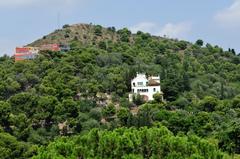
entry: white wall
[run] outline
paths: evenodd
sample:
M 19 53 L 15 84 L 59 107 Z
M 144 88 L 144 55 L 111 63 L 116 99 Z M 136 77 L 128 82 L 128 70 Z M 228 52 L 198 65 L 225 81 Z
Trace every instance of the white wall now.
M 131 93 L 133 93 L 137 94 L 138 93 L 141 95 L 145 95 L 148 96 L 149 100 L 153 100 L 153 95 L 157 93 L 161 93 L 161 89 L 160 86 L 150 86 L 146 87 L 133 87 L 131 88 L 135 91 Z M 147 92 L 138 92 L 138 88 L 139 89 L 146 89 L 149 91 Z M 154 90 L 155 87 L 155 92 Z
M 145 75 L 146 74 L 138 74 L 136 78 L 134 78 L 131 82 L 132 93 L 134 94 L 138 94 L 148 96 L 148 100 L 154 100 L 153 97 L 154 94 L 157 93 L 161 93 L 161 87 L 159 86 L 147 86 L 148 80 Z M 151 78 L 153 79 L 160 83 L 160 77 L 155 77 Z M 146 89 L 149 91 L 145 92 L 138 92 L 139 89 L 143 89 L 146 90 Z M 131 102 L 132 100 L 132 94 L 129 94 L 129 98 Z M 142 85 L 138 85 L 138 82 L 142 82 L 144 84 Z M 135 82 L 135 86 L 134 84 Z M 155 92 L 154 90 L 155 88 Z
M 147 87 L 146 86 L 146 82 L 147 84 L 148 80 L 144 74 L 138 74 L 138 76 L 131 81 L 131 85 L 133 89 L 134 85 L 133 83 L 135 83 L 135 87 L 138 87 L 138 82 L 143 82 L 143 86 Z

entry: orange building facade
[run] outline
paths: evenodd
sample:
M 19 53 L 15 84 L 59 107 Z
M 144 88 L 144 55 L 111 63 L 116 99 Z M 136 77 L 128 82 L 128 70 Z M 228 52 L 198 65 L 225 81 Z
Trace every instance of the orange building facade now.
M 64 51 L 62 52 L 66 51 L 69 51 L 70 49 L 71 48 L 67 45 L 59 44 L 46 44 L 41 46 L 40 46 L 39 50 L 43 50 L 41 51 L 45 50 L 54 51 Z
M 15 56 L 14 54 L 15 58 L 15 61 L 29 60 L 33 59 L 38 55 L 39 49 L 35 47 L 17 47 L 15 50 Z
M 37 58 L 36 57 L 39 53 L 39 51 L 46 51 L 44 50 L 56 52 L 59 51 L 65 52 L 70 50 L 70 47 L 68 45 L 52 44 L 46 44 L 44 45 L 43 45 L 39 47 L 17 47 L 15 50 L 15 55 L 14 53 L 15 59 L 15 61 L 32 60 L 31 59 Z
M 42 45 L 39 49 L 43 51 L 43 50 L 56 51 L 61 51 L 61 49 L 59 45 L 60 44 L 44 44 L 46 45 Z

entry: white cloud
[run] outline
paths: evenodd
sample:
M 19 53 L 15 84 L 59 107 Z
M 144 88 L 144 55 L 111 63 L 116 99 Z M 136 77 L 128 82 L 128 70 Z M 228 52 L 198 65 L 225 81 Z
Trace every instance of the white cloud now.
M 191 23 L 187 22 L 181 22 L 183 23 L 172 24 L 174 23 L 169 23 L 164 26 L 158 33 L 158 35 L 163 36 L 165 35 L 173 38 L 184 38 L 188 35 L 191 30 L 192 26 Z
M 223 26 L 228 27 L 239 27 L 240 25 L 240 0 L 235 0 L 232 5 L 228 7 L 217 13 L 214 17 L 214 18 L 217 22 Z
M 134 33 L 138 32 L 136 31 L 141 31 L 150 33 L 154 35 L 161 36 L 166 36 L 172 38 L 176 38 L 183 39 L 187 37 L 187 36 L 190 32 L 192 27 L 191 23 L 187 22 L 173 23 L 168 23 L 163 26 L 161 26 L 155 23 L 149 22 L 143 22 L 131 27 L 130 26 L 130 30 Z
M 140 23 L 134 26 L 130 27 L 130 29 L 133 33 L 137 33 L 137 31 L 141 31 L 151 33 L 157 28 L 157 25 L 155 23 L 149 22 L 144 22 Z

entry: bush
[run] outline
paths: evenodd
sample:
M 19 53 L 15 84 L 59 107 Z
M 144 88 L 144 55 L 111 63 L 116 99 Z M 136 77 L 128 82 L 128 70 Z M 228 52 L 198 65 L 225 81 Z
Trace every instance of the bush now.
M 66 28 L 67 28 L 71 26 L 69 24 L 65 24 L 64 26 L 63 24 L 63 29 Z
M 133 103 L 137 105 L 141 105 L 144 104 L 144 100 L 142 96 L 139 94 L 135 94 L 137 95 L 133 95 Z
M 102 34 L 102 27 L 103 26 L 98 25 L 94 26 L 94 32 L 96 36 L 101 36 Z
M 120 40 L 123 42 L 129 42 L 129 40 L 131 33 L 127 28 L 123 28 L 125 29 L 118 30 L 117 32 L 120 36 Z
M 100 108 L 95 108 L 91 109 L 89 114 L 90 116 L 91 117 L 96 120 L 100 121 L 102 117 L 102 113 Z
M 214 111 L 217 105 L 218 105 L 218 101 L 215 97 L 207 96 L 205 97 L 204 98 L 201 102 L 200 105 L 202 110 L 210 112 Z
M 159 93 L 155 93 L 153 96 L 154 100 L 159 103 L 162 102 L 163 102 L 163 95 Z
M 203 40 L 199 39 L 198 39 L 195 44 L 199 46 L 203 46 L 203 42 L 204 44 Z
M 113 104 L 109 104 L 109 105 L 103 108 L 102 112 L 105 118 L 106 117 L 110 117 L 114 115 L 115 115 L 116 111 L 116 109 L 114 105 Z
M 232 107 L 235 108 L 240 108 L 240 95 L 239 95 L 235 97 L 232 102 Z
M 178 43 L 177 41 L 177 45 L 181 50 L 185 50 L 187 47 L 187 42 L 183 41 L 179 41 Z
M 116 28 L 114 27 L 108 27 L 107 30 L 113 32 L 113 33 L 116 32 Z

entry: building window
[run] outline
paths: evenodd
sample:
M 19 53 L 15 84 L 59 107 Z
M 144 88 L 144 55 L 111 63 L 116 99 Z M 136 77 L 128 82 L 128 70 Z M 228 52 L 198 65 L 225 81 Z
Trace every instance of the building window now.
M 134 88 L 135 86 L 135 81 L 133 84 Z
M 138 93 L 143 92 L 141 93 L 148 92 L 148 89 L 137 89 L 137 90 Z
M 138 84 L 137 82 L 138 86 L 143 86 L 143 82 L 138 82 Z
M 153 88 L 153 92 L 156 92 L 156 88 Z
M 134 93 L 134 89 L 132 89 L 132 93 Z
M 148 82 L 146 82 L 146 86 L 148 86 Z

